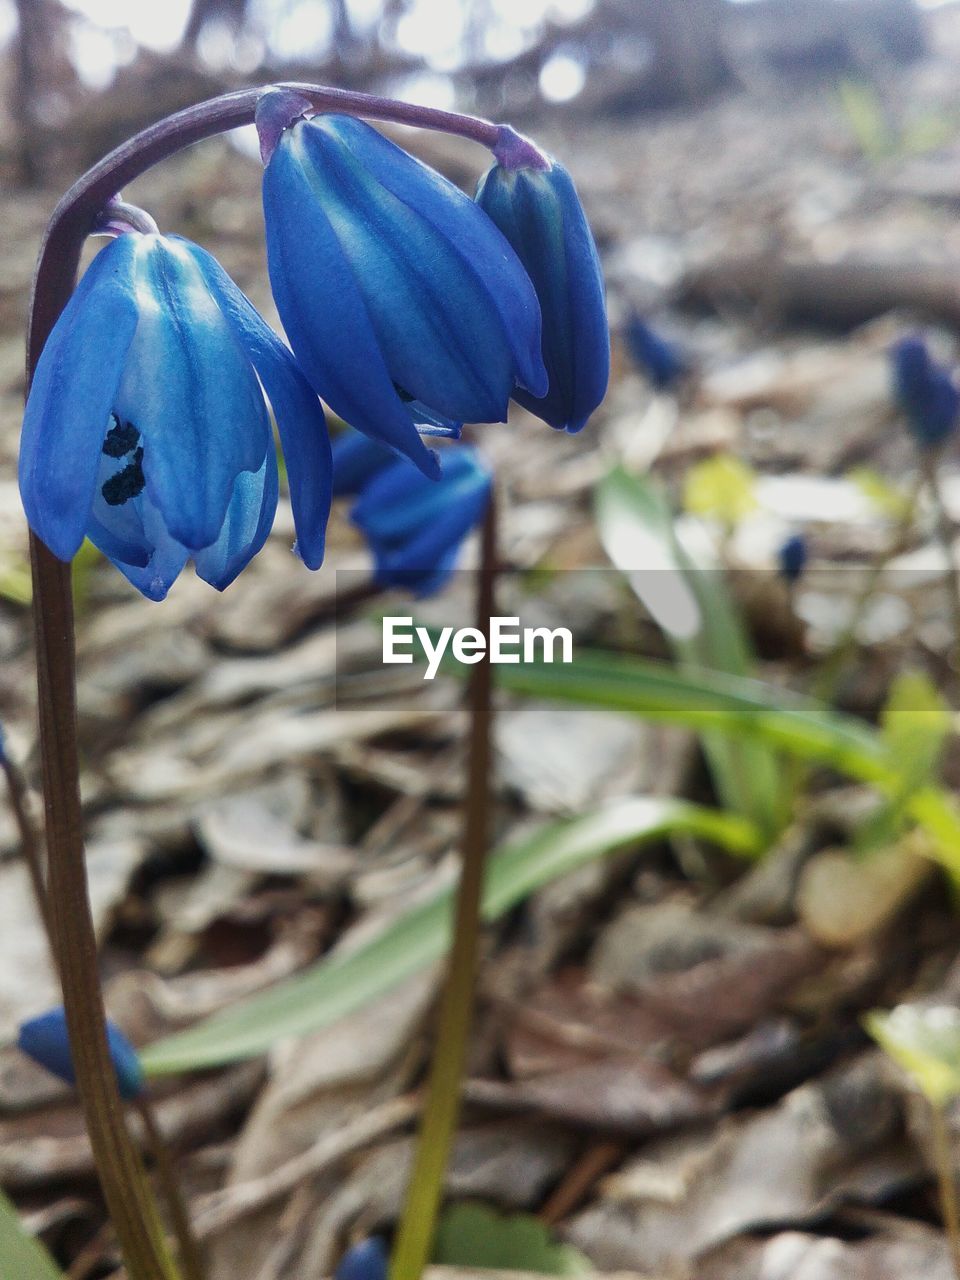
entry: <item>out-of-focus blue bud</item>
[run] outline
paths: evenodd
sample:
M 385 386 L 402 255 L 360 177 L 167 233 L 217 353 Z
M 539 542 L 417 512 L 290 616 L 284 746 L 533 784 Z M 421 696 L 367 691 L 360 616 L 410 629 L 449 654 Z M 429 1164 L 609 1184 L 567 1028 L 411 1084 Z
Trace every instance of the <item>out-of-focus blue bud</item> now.
M 610 358 L 609 337 L 602 273 L 596 246 L 571 177 L 559 162 L 544 156 L 544 168 L 498 162 L 482 177 L 475 200 L 509 240 L 535 285 L 542 315 L 543 357 L 550 380 L 545 394 L 538 394 L 534 387 L 518 388 L 514 398 L 529 411 L 556 428 L 577 433 L 604 398 L 608 382 Z
M 17 1044 L 21 1051 L 42 1067 L 70 1085 L 76 1084 L 64 1009 L 60 1007 L 22 1024 L 19 1029 Z M 107 1036 L 110 1055 L 116 1071 L 120 1094 L 126 1100 L 133 1100 L 143 1092 L 144 1084 L 143 1072 L 136 1051 L 116 1025 L 108 1020 Z
M 476 451 L 463 445 L 443 450 L 441 477 L 435 481 L 428 479 L 402 458 L 380 471 L 364 487 L 350 514 L 351 521 L 362 531 L 376 560 L 375 579 L 380 586 L 402 587 L 421 597 L 433 594 L 443 586 L 454 569 L 459 550 L 467 535 L 481 522 L 490 499 L 493 476 Z
M 388 1257 L 385 1244 L 380 1237 L 372 1237 L 352 1246 L 344 1255 L 334 1273 L 334 1280 L 387 1280 L 388 1268 Z
M 808 546 L 805 537 L 801 534 L 793 534 L 783 542 L 778 551 L 778 566 L 781 577 L 789 584 L 793 584 L 800 580 L 806 567 L 808 556 Z
M 690 361 L 686 354 L 677 344 L 662 337 L 637 313 L 633 312 L 627 320 L 624 331 L 627 348 L 637 367 L 658 391 L 668 390 L 679 382 L 690 370 Z
M 911 335 L 896 342 L 891 349 L 891 357 L 895 398 L 918 445 L 922 448 L 933 448 L 943 443 L 954 431 L 960 418 L 960 395 L 951 371 L 935 362 L 924 339 L 918 335 Z

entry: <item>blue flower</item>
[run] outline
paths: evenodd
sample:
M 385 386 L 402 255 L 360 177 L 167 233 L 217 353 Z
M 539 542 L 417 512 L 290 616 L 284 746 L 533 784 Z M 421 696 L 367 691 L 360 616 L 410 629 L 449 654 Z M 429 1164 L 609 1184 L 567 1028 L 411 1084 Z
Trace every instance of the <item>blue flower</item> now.
M 915 335 L 900 339 L 891 349 L 895 398 L 919 447 L 932 448 L 942 444 L 954 431 L 960 418 L 960 395 L 951 372 L 933 360 L 922 337 Z
M 388 447 L 358 432 L 349 429 L 334 438 L 332 445 L 333 478 L 332 485 L 333 497 L 356 496 L 373 477 L 388 466 L 398 461 L 398 455 Z
M 19 1029 L 17 1044 L 20 1050 L 38 1064 L 70 1085 L 76 1084 L 64 1009 L 60 1007 L 22 1024 Z M 144 1091 L 143 1073 L 136 1051 L 118 1027 L 108 1019 L 107 1026 L 107 1038 L 110 1055 L 116 1071 L 120 1095 L 127 1100 L 134 1100 Z
M 579 432 L 605 395 L 609 374 L 609 336 L 600 263 L 595 244 L 571 177 L 556 160 L 546 161 L 550 168 L 509 168 L 497 163 L 481 179 L 475 198 L 513 246 L 534 283 L 541 307 L 543 354 L 550 381 L 545 394 L 529 387 L 516 390 L 515 400 L 556 429 Z
M 509 397 L 516 382 L 541 395 L 548 385 L 540 354 L 540 314 L 534 288 L 512 249 L 486 216 L 456 187 L 360 121 L 335 114 L 299 120 L 282 131 L 264 172 L 263 194 L 269 273 L 278 311 L 296 356 L 316 392 L 353 427 L 403 453 L 428 475 L 438 475 L 437 458 L 423 445 L 418 428 L 432 434 L 458 434 L 461 423 L 506 420 Z M 257 111 L 263 129 L 271 125 L 272 94 L 267 93 Z
M 403 587 L 422 597 L 439 591 L 453 571 L 461 545 L 471 530 L 481 522 L 490 500 L 492 475 L 477 453 L 464 445 L 443 451 L 441 478 L 434 482 L 401 458 L 376 474 L 363 489 L 349 516 L 363 533 L 376 560 L 375 581 L 382 587 Z
M 794 584 L 802 577 L 808 558 L 808 547 L 805 537 L 801 534 L 795 534 L 788 537 L 780 546 L 777 554 L 778 566 L 781 577 L 789 584 Z
M 690 368 L 689 360 L 678 345 L 665 339 L 649 326 L 641 316 L 634 312 L 629 316 L 624 331 L 627 347 L 635 363 L 657 390 L 667 390 L 680 381 Z
M 57 557 L 69 561 L 87 535 L 146 597 L 162 600 L 190 556 L 200 577 L 223 590 L 263 545 L 274 520 L 278 487 L 276 456 L 264 392 L 270 398 L 287 464 L 300 556 L 311 569 L 321 564 L 330 499 L 330 448 L 322 409 L 291 355 L 209 253 L 180 238 L 130 232 L 115 239 L 96 256 L 54 328 L 41 354 L 27 403 L 20 452 L 20 489 L 30 526 Z
M 334 1280 L 387 1280 L 388 1268 L 388 1259 L 386 1247 L 382 1239 L 378 1237 L 371 1237 L 350 1247 L 344 1255 L 334 1273 Z

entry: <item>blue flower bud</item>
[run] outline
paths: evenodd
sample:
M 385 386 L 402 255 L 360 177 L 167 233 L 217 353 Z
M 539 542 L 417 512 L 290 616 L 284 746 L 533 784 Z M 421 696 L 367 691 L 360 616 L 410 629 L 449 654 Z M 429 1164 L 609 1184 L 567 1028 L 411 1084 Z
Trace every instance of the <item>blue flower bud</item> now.
M 333 477 L 333 497 L 356 496 L 375 475 L 398 460 L 398 455 L 390 448 L 358 432 L 349 429 L 334 438 L 332 445 Z
M 922 448 L 933 448 L 943 443 L 954 431 L 960 418 L 960 396 L 951 371 L 933 361 L 923 337 L 912 335 L 899 340 L 890 350 L 895 398 L 918 445 Z
M 789 584 L 794 584 L 802 577 L 808 558 L 808 548 L 806 540 L 802 534 L 793 534 L 783 542 L 778 551 L 778 566 L 781 577 Z
M 534 289 L 518 259 L 499 231 L 460 190 L 359 120 L 336 114 L 295 121 L 279 135 L 264 173 L 263 194 L 269 273 L 279 314 L 297 358 L 315 390 L 351 426 L 405 454 L 430 477 L 438 474 L 436 459 L 421 442 L 418 425 L 432 433 L 457 434 L 461 423 L 505 420 L 511 391 L 516 382 L 541 395 L 548 384 L 540 353 L 540 313 Z M 277 131 L 268 92 L 257 111 L 272 143 Z
M 180 238 L 130 232 L 115 239 L 96 256 L 51 333 L 38 362 L 25 413 L 20 454 L 20 489 L 30 526 L 57 557 L 69 561 L 87 535 L 146 597 L 161 600 L 191 556 L 200 577 L 222 590 L 262 547 L 274 520 L 278 487 L 276 457 L 264 390 L 271 401 L 287 463 L 299 552 L 310 568 L 321 564 L 330 499 L 330 448 L 322 409 L 291 355 L 209 253 Z
M 347 1249 L 334 1274 L 334 1280 L 387 1280 L 388 1268 L 388 1257 L 385 1244 L 380 1237 L 371 1237 Z
M 376 561 L 375 578 L 380 587 L 403 587 L 421 597 L 436 593 L 452 574 L 462 542 L 484 517 L 490 498 L 493 476 L 474 449 L 462 445 L 443 452 L 441 478 L 433 482 L 401 458 L 376 474 L 364 487 L 349 516 L 366 538 Z
M 19 1029 L 17 1044 L 20 1050 L 38 1064 L 70 1085 L 76 1084 L 64 1009 L 60 1007 L 22 1024 Z M 116 1071 L 120 1095 L 127 1100 L 134 1100 L 144 1091 L 143 1073 L 137 1053 L 126 1037 L 112 1021 L 107 1021 L 107 1035 L 109 1051 Z
M 542 314 L 542 351 L 550 382 L 544 395 L 529 386 L 516 390 L 515 400 L 555 428 L 578 432 L 605 395 L 609 374 L 609 337 L 601 269 L 595 244 L 573 183 L 567 171 L 554 159 L 547 168 L 492 166 L 481 180 L 476 193 L 477 201 L 513 246 L 534 283 Z
M 686 355 L 678 345 L 665 339 L 652 329 L 639 314 L 633 312 L 628 319 L 624 331 L 627 347 L 636 365 L 657 390 L 667 390 L 679 382 L 690 369 L 690 363 Z

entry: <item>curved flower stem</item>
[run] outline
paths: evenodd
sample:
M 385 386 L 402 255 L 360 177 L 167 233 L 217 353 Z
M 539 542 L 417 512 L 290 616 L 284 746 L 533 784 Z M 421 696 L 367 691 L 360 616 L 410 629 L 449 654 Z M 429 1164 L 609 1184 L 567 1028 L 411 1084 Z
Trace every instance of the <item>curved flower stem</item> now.
M 494 612 L 497 553 L 495 497 L 491 496 L 483 527 L 475 627 L 487 637 L 486 653 L 472 671 L 469 689 L 470 727 L 468 773 L 463 817 L 462 868 L 457 897 L 448 972 L 435 1034 L 435 1048 L 427 1088 L 426 1103 L 390 1268 L 390 1280 L 419 1280 L 429 1258 L 459 1111 L 461 1089 L 474 1004 L 481 903 L 486 857 L 489 846 L 492 706 L 492 668 L 489 649 L 490 619 Z

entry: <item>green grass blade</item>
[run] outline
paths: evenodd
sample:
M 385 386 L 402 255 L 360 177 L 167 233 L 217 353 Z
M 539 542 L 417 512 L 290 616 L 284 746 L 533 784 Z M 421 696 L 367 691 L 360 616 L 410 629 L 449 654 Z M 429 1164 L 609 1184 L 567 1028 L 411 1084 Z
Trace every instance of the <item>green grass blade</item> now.
M 140 1055 L 146 1073 L 154 1075 L 213 1066 L 263 1053 L 280 1039 L 318 1030 L 382 995 L 444 954 L 449 944 L 452 890 L 446 890 L 430 901 L 417 906 L 368 943 L 345 955 L 333 954 L 302 973 L 187 1030 L 148 1047 Z M 638 797 L 616 801 L 577 819 L 555 823 L 500 848 L 491 855 L 482 909 L 485 921 L 493 922 L 542 885 L 591 860 L 614 851 L 676 833 L 687 833 L 707 839 L 737 854 L 754 856 L 761 839 L 747 819 L 669 798 Z
M 0 1280 L 64 1280 L 63 1274 L 58 1268 L 42 1244 L 25 1230 L 13 1206 L 4 1194 L 0 1191 Z
M 676 537 L 672 513 L 658 485 L 616 467 L 598 486 L 595 497 L 597 525 L 604 547 L 613 564 L 625 573 L 634 591 L 649 610 L 685 669 L 716 671 L 739 676 L 750 675 L 756 661 L 739 613 L 728 593 L 722 572 L 715 566 L 697 565 Z M 778 829 L 789 806 L 784 790 L 788 779 L 772 751 L 760 740 L 730 741 L 705 731 L 702 736 L 704 751 L 722 806 L 748 815 L 770 834 Z
M 899 762 L 877 730 L 854 718 L 837 713 L 823 705 L 754 680 L 707 672 L 691 673 L 677 670 L 668 664 L 594 651 L 579 654 L 571 664 L 526 663 L 496 666 L 496 677 L 500 687 L 522 694 L 636 714 L 643 718 L 736 737 L 744 735 L 761 739 L 785 753 L 835 769 L 877 787 L 888 796 L 901 796 L 905 762 Z M 926 784 L 903 801 L 904 811 L 930 835 L 937 857 L 960 887 L 960 815 L 952 798 L 939 787 Z

